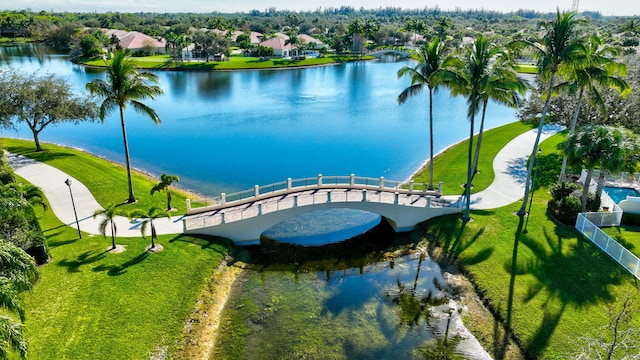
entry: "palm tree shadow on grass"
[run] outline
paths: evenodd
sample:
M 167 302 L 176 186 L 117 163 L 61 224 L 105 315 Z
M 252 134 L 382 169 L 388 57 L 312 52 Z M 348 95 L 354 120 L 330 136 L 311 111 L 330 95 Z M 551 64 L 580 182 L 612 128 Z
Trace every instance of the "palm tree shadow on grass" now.
M 79 272 L 81 266 L 90 264 L 103 259 L 108 252 L 106 251 L 98 252 L 94 250 L 92 251 L 87 251 L 79 255 L 78 255 L 77 259 L 73 260 L 61 259 L 56 264 L 63 267 L 67 268 L 68 272 Z
M 108 275 L 113 276 L 118 276 L 126 273 L 128 268 L 132 266 L 140 263 L 144 260 L 149 256 L 149 252 L 146 251 L 142 253 L 120 265 L 100 265 L 93 268 L 93 272 L 99 272 L 106 271 Z
M 529 286 L 523 301 L 524 305 L 538 296 L 546 296 L 544 303 L 544 315 L 540 325 L 528 344 L 524 344 L 527 355 L 533 358 L 539 357 L 548 345 L 567 305 L 579 308 L 605 301 L 611 301 L 613 297 L 609 289 L 611 285 L 617 285 L 621 283 L 622 273 L 618 267 L 612 262 L 597 248 L 584 243 L 578 236 L 577 242 L 566 242 L 568 233 L 562 225 L 558 225 L 554 230 L 554 235 L 550 234 L 547 228 L 543 229 L 544 233 L 544 240 L 536 239 L 525 234 L 520 235 L 520 242 L 533 253 L 534 258 L 526 263 L 505 264 L 505 268 L 511 269 L 513 278 L 517 274 L 533 276 L 539 281 Z M 554 307 L 552 302 L 561 302 L 561 306 L 557 311 L 553 311 Z M 510 293 L 510 302 L 514 295 Z M 545 240 L 546 244 L 540 242 Z

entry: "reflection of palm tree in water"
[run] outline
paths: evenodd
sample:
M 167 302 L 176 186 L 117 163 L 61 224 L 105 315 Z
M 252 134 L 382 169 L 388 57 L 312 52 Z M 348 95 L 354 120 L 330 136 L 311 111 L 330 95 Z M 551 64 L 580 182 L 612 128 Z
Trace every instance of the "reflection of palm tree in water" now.
M 392 300 L 394 304 L 399 305 L 399 326 L 409 326 L 418 325 L 420 319 L 423 315 L 428 326 L 429 325 L 432 315 L 428 307 L 440 305 L 447 302 L 447 298 L 434 297 L 430 289 L 425 296 L 421 297 L 417 288 L 422 264 L 426 256 L 426 253 L 421 253 L 416 271 L 416 275 L 413 282 L 413 286 L 408 289 L 399 279 L 397 283 L 398 288 L 396 297 Z M 453 310 L 450 309 L 446 327 L 444 333 L 444 337 L 435 339 L 435 343 L 430 343 L 421 349 L 421 354 L 424 359 L 447 359 L 452 358 L 455 349 L 461 339 L 457 334 L 453 339 L 449 339 L 449 329 Z M 434 286 L 439 287 L 438 280 L 434 278 Z

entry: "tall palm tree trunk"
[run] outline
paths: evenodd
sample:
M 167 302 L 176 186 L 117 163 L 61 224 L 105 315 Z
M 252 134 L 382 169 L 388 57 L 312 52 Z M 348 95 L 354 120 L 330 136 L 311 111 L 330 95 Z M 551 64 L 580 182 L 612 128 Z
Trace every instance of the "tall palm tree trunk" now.
M 525 186 L 523 201 L 521 206 L 517 213 L 517 214 L 522 220 L 526 214 L 526 208 L 528 201 L 531 184 L 532 175 L 533 169 L 534 160 L 539 144 L 541 135 L 551 99 L 551 95 L 554 84 L 555 76 L 555 72 L 551 72 L 549 81 L 547 98 L 541 116 L 536 137 L 532 151 L 531 155 L 529 157 Z
M 120 111 L 120 116 L 124 148 L 126 168 L 128 180 L 128 189 L 129 193 L 127 203 L 135 203 L 136 201 L 133 190 L 132 178 L 131 171 L 129 149 L 128 142 L 125 123 L 124 118 L 124 111 L 121 105 L 119 109 Z
M 475 114 L 471 114 L 470 119 L 470 133 L 469 138 L 468 157 L 467 161 L 468 167 L 467 181 L 465 185 L 465 191 L 466 203 L 465 212 L 462 219 L 465 225 L 470 219 L 470 198 L 471 190 L 472 174 L 473 170 L 472 165 L 473 145 L 474 123 Z
M 586 212 L 586 207 L 588 196 L 590 184 L 593 176 L 593 168 L 589 168 L 591 169 L 588 169 L 586 178 L 581 197 L 582 205 L 582 213 Z
M 430 149 L 429 172 L 429 190 L 433 189 L 433 173 L 434 163 L 433 159 L 434 153 L 433 125 L 433 91 L 432 87 L 429 87 L 429 133 Z
M 116 249 L 115 236 L 116 232 L 115 227 L 113 220 L 110 221 L 111 229 L 112 245 L 112 249 Z
M 584 90 L 584 86 L 580 90 L 578 99 L 576 109 L 573 116 L 572 121 L 570 128 L 569 135 L 570 136 L 574 134 L 582 102 Z M 568 158 L 567 158 L 566 153 L 563 157 L 563 161 L 559 178 L 559 182 L 563 182 L 565 177 L 567 162 Z
M 480 127 L 479 130 L 478 140 L 476 146 L 474 158 L 473 162 L 472 181 L 478 171 L 477 169 L 479 160 L 480 150 L 481 145 L 483 136 L 483 131 L 485 119 L 486 109 L 487 109 L 488 101 L 485 100 L 483 103 L 483 107 Z

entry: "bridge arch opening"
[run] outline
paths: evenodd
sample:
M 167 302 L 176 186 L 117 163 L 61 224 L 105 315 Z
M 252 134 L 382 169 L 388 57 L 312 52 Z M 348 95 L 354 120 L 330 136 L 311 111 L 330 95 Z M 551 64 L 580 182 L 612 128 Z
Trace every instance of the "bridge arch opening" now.
M 281 222 L 264 231 L 261 236 L 277 241 L 306 246 L 319 246 L 344 241 L 367 232 L 377 226 L 383 221 L 387 221 L 395 229 L 394 223 L 378 214 L 366 211 L 346 208 L 333 208 L 308 212 L 292 217 Z

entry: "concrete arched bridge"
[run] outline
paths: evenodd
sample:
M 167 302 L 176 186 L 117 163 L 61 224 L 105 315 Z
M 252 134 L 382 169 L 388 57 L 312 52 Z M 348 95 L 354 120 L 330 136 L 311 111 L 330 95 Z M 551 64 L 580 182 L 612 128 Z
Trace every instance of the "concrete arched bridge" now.
M 408 58 L 411 54 L 407 51 L 402 49 L 394 48 L 389 48 L 387 49 L 378 49 L 374 51 L 369 52 L 368 55 L 375 56 L 373 57 L 379 58 L 386 55 L 395 55 L 400 57 L 401 58 Z
M 320 175 L 313 178 L 296 179 L 263 186 L 256 185 L 253 189 L 233 194 L 221 194 L 218 198 L 206 202 L 212 204 L 202 207 L 192 208 L 190 202 L 187 203 L 187 215 L 184 219 L 184 233 L 203 234 L 225 237 L 240 245 L 250 245 L 259 243 L 260 235 L 274 225 L 289 218 L 305 213 L 323 209 L 336 208 L 346 208 L 362 210 L 378 214 L 398 232 L 413 230 L 418 223 L 433 217 L 460 212 L 461 199 L 452 203 L 441 198 L 441 186 L 436 190 L 427 190 L 424 184 L 405 183 L 378 178 L 357 177 L 353 175 L 345 176 L 324 177 Z

